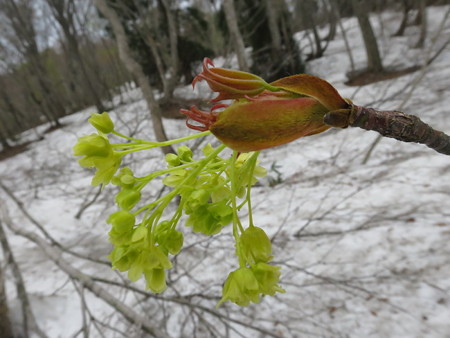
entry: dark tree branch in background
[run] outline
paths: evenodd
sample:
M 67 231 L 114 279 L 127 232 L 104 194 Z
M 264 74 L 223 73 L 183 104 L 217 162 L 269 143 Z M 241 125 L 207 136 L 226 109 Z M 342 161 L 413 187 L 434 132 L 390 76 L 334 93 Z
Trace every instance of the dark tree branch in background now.
M 69 56 L 68 61 L 71 66 L 73 72 L 73 76 L 79 76 L 82 82 L 88 90 L 87 92 L 91 97 L 96 106 L 98 113 L 102 113 L 106 109 L 97 90 L 96 84 L 92 80 L 89 75 L 85 64 L 86 60 L 84 60 L 80 50 L 75 19 L 75 5 L 73 0 L 47 0 L 47 3 L 52 12 L 54 17 L 59 24 L 64 35 L 69 52 Z M 77 67 L 80 71 L 80 75 L 76 73 Z
M 115 34 L 120 57 L 128 70 L 136 77 L 138 84 L 141 89 L 151 115 L 151 119 L 157 141 L 162 142 L 167 141 L 167 137 L 163 125 L 161 111 L 160 107 L 153 93 L 153 90 L 140 64 L 134 59 L 133 54 L 129 46 L 124 28 L 117 13 L 109 6 L 105 0 L 96 0 L 95 5 L 100 11 L 109 21 Z M 161 148 L 164 153 L 175 153 L 171 146 L 167 146 Z
M 6 226 L 14 233 L 27 239 L 38 245 L 45 255 L 73 280 L 78 281 L 83 288 L 85 288 L 104 301 L 116 310 L 126 319 L 130 322 L 139 326 L 146 332 L 152 336 L 159 337 L 168 337 L 166 333 L 153 326 L 150 319 L 142 315 L 130 307 L 126 305 L 119 299 L 109 291 L 103 288 L 93 281 L 90 277 L 74 267 L 66 260 L 64 259 L 60 250 L 53 246 L 43 238 L 34 233 L 22 229 L 13 224 L 10 219 L 6 219 L 5 222 Z M 3 209 L 3 216 L 5 216 Z
M 47 336 L 42 332 L 37 323 L 32 310 L 21 271 L 15 259 L 2 224 L 1 217 L 0 219 L 0 242 L 2 249 L 6 266 L 9 266 L 11 270 L 15 280 L 17 295 L 20 301 L 22 309 L 22 321 L 23 337 L 30 337 L 30 331 L 34 333 L 41 338 L 46 338 Z M 2 337 L 10 337 L 6 333 L 2 331 Z
M 440 131 L 434 129 L 414 115 L 410 115 L 399 111 L 387 111 L 353 105 L 350 109 L 345 109 L 329 112 L 324 119 L 325 123 L 334 127 L 345 128 L 349 126 L 362 128 L 362 129 L 375 131 L 386 137 L 394 138 L 404 142 L 411 142 L 423 144 L 442 154 L 450 155 L 450 136 Z
M 63 251 L 72 255 L 79 258 L 86 259 L 86 260 L 105 265 L 110 266 L 109 262 L 84 255 L 76 252 L 70 249 L 65 247 L 53 237 L 51 235 L 28 211 L 25 207 L 22 201 L 18 199 L 12 191 L 0 181 L 0 187 L 6 194 L 14 203 L 17 208 L 22 212 L 23 216 L 27 219 L 34 225 L 35 225 L 44 236 L 53 246 L 57 247 Z
M 235 51 L 237 56 L 239 67 L 242 71 L 250 71 L 245 57 L 245 47 L 243 39 L 240 31 L 238 25 L 236 11 L 233 0 L 224 0 L 223 5 L 227 25 L 230 32 L 231 40 L 234 46 Z

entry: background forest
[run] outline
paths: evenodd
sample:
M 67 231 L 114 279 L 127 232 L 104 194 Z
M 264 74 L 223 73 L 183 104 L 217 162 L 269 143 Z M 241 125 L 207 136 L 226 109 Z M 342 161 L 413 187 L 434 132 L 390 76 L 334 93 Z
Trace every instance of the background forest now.
M 90 113 L 108 111 L 126 135 L 161 141 L 190 134 L 178 109 L 193 105 L 203 106 L 212 98 L 205 84 L 198 85 L 194 92 L 190 83 L 200 70 L 204 56 L 213 59 L 216 65 L 255 73 L 269 82 L 288 75 L 306 72 L 326 79 L 344 96 L 363 105 L 402 111 L 420 116 L 424 121 L 448 133 L 450 129 L 450 0 L 0 0 L 0 242 L 3 249 L 0 264 L 0 337 L 270 337 L 447 337 L 450 330 L 450 213 L 449 159 L 421 146 L 383 140 L 376 134 L 354 130 L 332 131 L 263 152 L 260 163 L 268 169 L 269 175 L 255 188 L 255 212 L 259 226 L 268 231 L 283 275 L 281 284 L 288 292 L 244 309 L 228 303 L 214 308 L 221 295 L 221 283 L 233 262 L 230 233 L 222 233 L 208 239 L 185 231 L 186 244 L 169 276 L 169 289 L 159 296 L 146 291 L 142 283 L 130 283 L 124 275 L 110 269 L 107 216 L 114 208 L 112 188 L 90 187 L 90 171 L 79 168 L 71 153 L 76 137 L 92 133 L 86 121 Z M 136 172 L 156 169 L 164 165 L 160 149 L 146 155 L 132 156 L 128 163 Z M 162 193 L 161 183 L 156 181 L 146 197 L 151 200 Z M 170 146 L 162 151 L 174 152 Z

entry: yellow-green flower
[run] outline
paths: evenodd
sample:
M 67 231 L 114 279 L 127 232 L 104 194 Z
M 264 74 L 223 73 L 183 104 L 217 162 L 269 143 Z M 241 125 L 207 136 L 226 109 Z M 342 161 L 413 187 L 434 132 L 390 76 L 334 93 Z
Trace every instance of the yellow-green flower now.
M 92 181 L 92 185 L 97 185 L 101 184 L 105 185 L 109 183 L 121 164 L 122 157 L 118 152 L 114 151 L 107 137 L 103 135 L 95 134 L 84 136 L 79 138 L 77 143 L 73 148 L 74 156 L 84 156 L 79 160 L 79 164 L 84 167 L 94 167 L 97 169 Z
M 255 264 L 261 262 L 266 263 L 272 259 L 272 248 L 270 240 L 262 228 L 251 226 L 243 232 L 239 238 L 238 243 L 238 255 L 244 259 L 246 263 L 251 264 Z
M 108 113 L 105 112 L 101 114 L 95 113 L 94 112 L 88 120 L 91 124 L 94 127 L 100 132 L 106 134 L 112 132 L 114 129 L 114 124 L 110 117 Z
M 230 273 L 224 285 L 223 290 L 223 297 L 219 302 L 217 306 L 219 306 L 225 301 L 229 300 L 241 306 L 248 306 L 250 302 L 259 303 L 260 299 L 259 294 L 259 285 L 257 280 L 252 270 L 248 268 L 240 268 Z
M 254 275 L 258 282 L 260 292 L 266 295 L 274 296 L 276 292 L 285 293 L 285 290 L 281 288 L 278 284 L 280 275 L 280 267 L 275 266 L 268 264 L 261 262 L 252 267 Z

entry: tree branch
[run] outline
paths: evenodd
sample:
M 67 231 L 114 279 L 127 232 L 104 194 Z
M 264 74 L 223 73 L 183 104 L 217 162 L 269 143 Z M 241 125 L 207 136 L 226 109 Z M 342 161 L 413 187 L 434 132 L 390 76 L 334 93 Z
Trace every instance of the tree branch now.
M 345 128 L 349 126 L 362 128 L 362 129 L 375 131 L 386 137 L 394 138 L 400 141 L 407 142 L 411 142 L 423 144 L 442 154 L 450 155 L 450 136 L 441 131 L 436 130 L 421 120 L 416 116 L 403 113 L 399 111 L 387 111 L 374 109 L 361 106 L 352 105 L 350 109 L 345 109 L 329 112 L 324 118 L 324 122 L 329 125 L 334 127 Z
M 144 331 L 154 337 L 168 338 L 167 334 L 158 328 L 154 326 L 150 319 L 142 315 L 121 301 L 109 291 L 101 287 L 91 278 L 76 268 L 63 258 L 62 253 L 58 248 L 50 245 L 47 241 L 37 234 L 27 231 L 14 225 L 7 215 L 7 208 L 1 208 L 0 212 L 5 220 L 5 224 L 12 232 L 29 240 L 39 246 L 45 255 L 73 280 L 78 281 L 82 287 L 87 289 L 112 307 L 131 323 L 139 326 Z
M 38 336 L 42 338 L 46 338 L 47 337 L 38 325 L 33 313 L 26 289 L 24 280 L 22 274 L 13 254 L 13 252 L 10 246 L 5 232 L 3 228 L 2 220 L 0 218 L 0 243 L 4 254 L 4 258 L 6 263 L 10 267 L 15 280 L 17 295 L 21 303 L 22 309 L 23 330 L 22 334 L 26 337 L 30 336 L 30 331 L 34 332 Z

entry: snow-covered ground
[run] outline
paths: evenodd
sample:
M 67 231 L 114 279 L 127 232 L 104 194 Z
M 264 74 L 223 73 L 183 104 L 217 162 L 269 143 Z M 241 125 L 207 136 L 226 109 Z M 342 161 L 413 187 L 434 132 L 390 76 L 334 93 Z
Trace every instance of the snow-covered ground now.
M 254 189 L 253 196 L 255 222 L 273 237 L 275 262 L 282 267 L 282 285 L 287 292 L 243 309 L 229 303 L 216 310 L 215 305 L 221 294 L 221 284 L 236 265 L 229 228 L 210 240 L 185 229 L 186 247 L 176 259 L 173 271 L 169 274 L 170 288 L 160 297 L 148 297 L 137 292 L 102 282 L 96 282 L 156 326 L 167 331 L 171 337 L 212 336 L 252 337 L 450 337 L 450 158 L 423 146 L 383 138 L 375 148 L 366 164 L 361 163 L 378 134 L 352 128 L 345 130 L 334 130 L 262 152 L 260 164 L 268 168 L 275 164 L 283 182 L 274 186 L 265 184 Z M 106 188 L 94 203 L 83 212 L 80 219 L 74 218 L 81 208 L 95 196 L 97 189 L 89 186 L 91 175 L 79 167 L 70 150 L 77 137 L 93 132 L 87 121 L 90 109 L 62 119 L 65 127 L 46 135 L 44 140 L 31 144 L 28 151 L 0 162 L 0 180 L 22 201 L 25 208 L 55 240 L 75 252 L 104 260 L 110 250 L 104 218 L 113 210 L 112 187 Z M 23 274 L 34 314 L 40 327 L 49 337 L 100 336 L 110 337 L 141 336 L 111 307 L 88 291 L 83 291 L 34 244 L 7 231 L 10 243 Z M 309 71 L 331 82 L 343 96 L 351 98 L 356 104 L 388 109 L 401 109 L 448 133 L 450 129 L 450 45 L 446 48 L 430 66 L 408 75 L 358 88 L 345 86 L 349 60 L 340 32 L 322 57 L 309 63 Z M 447 7 L 428 7 L 428 38 L 424 49 L 413 49 L 418 35 L 418 27 L 409 27 L 404 37 L 390 37 L 398 25 L 398 14 L 389 12 L 371 17 L 379 38 L 385 66 L 398 68 L 424 64 L 450 37 L 450 19 L 442 25 Z M 129 103 L 116 108 L 111 115 L 124 134 L 134 133 L 144 139 L 153 139 L 152 130 L 139 91 L 129 92 Z M 60 256 L 73 267 L 90 276 L 126 284 L 126 280 L 106 266 L 65 253 Z M 16 227 L 44 236 L 0 188 L 1 201 Z M 365 54 L 356 20 L 347 18 L 344 23 L 357 66 L 364 66 Z M 162 155 L 156 150 L 135 158 L 131 165 L 137 172 L 144 173 L 163 166 Z M 7 288 L 14 321 L 20 319 L 20 313 L 12 276 L 8 270 Z M 166 120 L 169 137 L 179 137 L 189 134 L 182 121 Z M 206 96 L 208 92 L 205 86 L 200 86 L 195 95 Z M 79 332 L 84 320 L 89 323 L 89 332 Z M 157 196 L 160 186 L 154 181 L 154 190 L 148 197 Z M 179 89 L 178 93 L 191 96 L 189 87 Z M 277 179 L 277 172 L 269 169 L 269 176 Z M 132 285 L 143 291 L 142 281 Z

